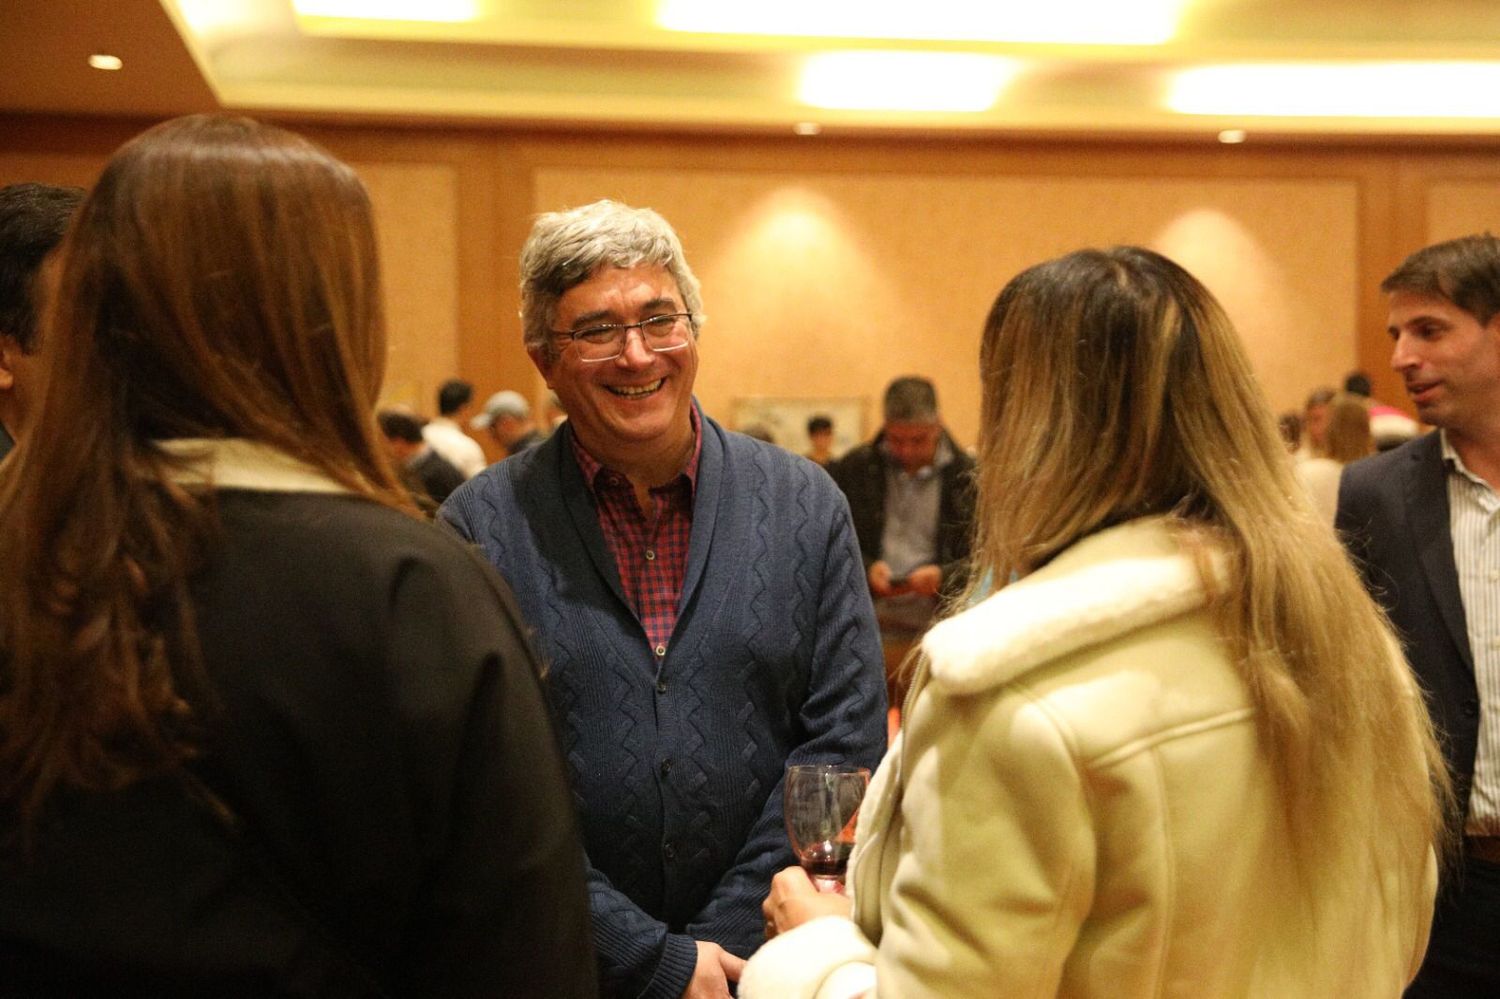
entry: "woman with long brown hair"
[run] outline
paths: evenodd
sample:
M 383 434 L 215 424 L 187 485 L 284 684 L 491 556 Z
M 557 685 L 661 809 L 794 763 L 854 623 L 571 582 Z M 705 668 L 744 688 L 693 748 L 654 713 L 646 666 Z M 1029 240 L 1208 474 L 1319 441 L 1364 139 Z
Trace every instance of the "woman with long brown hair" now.
M 1160 254 L 1129 247 L 1071 254 L 1024 271 L 998 295 L 985 329 L 980 358 L 983 391 L 974 579 L 1013 580 L 935 626 L 926 637 L 902 732 L 875 778 L 862 811 L 852 869 L 853 903 L 815 893 L 799 869 L 778 874 L 764 910 L 776 937 L 748 964 L 741 996 L 968 996 L 1397 997 L 1420 963 L 1429 926 L 1449 788 L 1422 703 L 1386 621 L 1366 595 L 1333 534 L 1310 511 L 1231 324 L 1200 282 Z
M 200 116 L 164 123 L 127 144 L 110 161 L 58 253 L 42 335 L 40 403 L 0 476 L 0 885 L 0 978 L 28 994 L 590 995 L 594 989 L 581 853 L 564 774 L 523 630 L 505 585 L 458 543 L 420 520 L 381 455 L 372 414 L 384 370 L 385 342 L 375 240 L 368 197 L 352 170 L 301 137 L 242 118 Z

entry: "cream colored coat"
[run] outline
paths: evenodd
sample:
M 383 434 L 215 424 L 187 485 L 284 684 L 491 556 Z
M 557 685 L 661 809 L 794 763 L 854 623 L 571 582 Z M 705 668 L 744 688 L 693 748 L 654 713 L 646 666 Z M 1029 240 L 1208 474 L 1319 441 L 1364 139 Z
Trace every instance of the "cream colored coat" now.
M 904 729 L 871 784 L 853 864 L 855 922 L 827 916 L 774 939 L 751 962 L 739 994 L 747 999 L 849 996 L 877 983 L 880 997 L 1396 997 L 1424 952 L 1432 907 L 1434 867 L 1417 862 L 1371 862 L 1336 878 L 1345 888 L 1314 931 L 1303 914 L 1272 777 L 1258 749 L 1250 697 L 1210 624 L 1199 574 L 1159 519 L 1118 526 L 1081 541 L 1041 570 L 933 629 L 924 641 L 931 675 L 910 701 Z

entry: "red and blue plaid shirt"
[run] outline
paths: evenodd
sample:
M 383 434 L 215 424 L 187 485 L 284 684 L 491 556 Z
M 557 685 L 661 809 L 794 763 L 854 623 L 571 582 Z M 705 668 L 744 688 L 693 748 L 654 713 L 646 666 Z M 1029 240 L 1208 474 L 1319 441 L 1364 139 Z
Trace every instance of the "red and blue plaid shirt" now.
M 652 509 L 644 512 L 637 502 L 634 487 L 624 474 L 604 466 L 583 448 L 575 434 L 571 438 L 573 453 L 593 496 L 602 533 L 615 562 L 626 597 L 637 614 L 657 659 L 663 658 L 674 626 L 688 558 L 693 502 L 702 444 L 699 416 L 695 405 L 690 411 L 694 442 L 692 453 L 682 471 L 667 483 L 649 490 Z

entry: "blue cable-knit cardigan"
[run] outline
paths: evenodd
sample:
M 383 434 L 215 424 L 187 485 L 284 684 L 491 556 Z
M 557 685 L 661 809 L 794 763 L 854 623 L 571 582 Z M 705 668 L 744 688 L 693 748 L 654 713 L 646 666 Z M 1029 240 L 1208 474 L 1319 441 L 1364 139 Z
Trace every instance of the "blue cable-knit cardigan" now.
M 548 670 L 549 685 L 584 831 L 595 939 L 607 994 L 678 999 L 696 963 L 695 939 L 713 941 L 744 957 L 762 942 L 761 904 L 774 871 L 794 863 L 782 821 L 782 777 L 787 763 L 841 760 L 874 767 L 885 749 L 885 690 L 882 652 L 847 502 L 824 471 L 806 459 L 723 428 L 705 416 L 688 562 L 675 628 L 663 657 L 655 654 L 625 596 L 564 427 L 545 443 L 487 469 L 452 495 L 440 516 L 479 547 L 511 584 Z

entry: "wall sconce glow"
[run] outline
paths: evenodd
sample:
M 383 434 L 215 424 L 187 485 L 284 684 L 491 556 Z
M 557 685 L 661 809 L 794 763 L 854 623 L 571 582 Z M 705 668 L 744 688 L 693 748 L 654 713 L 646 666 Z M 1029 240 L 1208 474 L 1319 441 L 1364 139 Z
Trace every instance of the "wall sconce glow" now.
M 1045 0 L 1039 3 L 986 3 L 973 0 L 925 0 L 921 4 L 900 0 L 763 0 L 752 3 L 723 0 L 661 0 L 656 23 L 669 30 L 703 33 L 894 39 L 1121 45 L 1151 45 L 1164 43 L 1174 37 L 1185 0 Z
M 123 68 L 123 60 L 118 56 L 100 53 L 89 55 L 87 62 L 89 66 L 98 70 L 111 71 L 116 71 Z
M 292 6 L 299 16 L 375 20 L 386 20 L 441 23 L 458 23 L 478 20 L 481 15 L 480 0 L 292 0 Z
M 793 125 L 793 131 L 795 135 L 808 137 L 817 135 L 821 133 L 822 129 L 821 125 L 816 122 L 810 121 L 802 121 Z
M 1217 136 L 1218 141 L 1223 144 L 1241 144 L 1245 142 L 1248 136 L 1246 130 L 1242 129 L 1226 129 L 1219 132 Z
M 989 110 L 1023 66 L 1018 60 L 972 54 L 854 51 L 813 56 L 805 62 L 798 98 L 805 104 L 827 109 L 974 112 Z
M 1500 62 L 1387 63 L 1293 65 L 1255 64 L 1204 67 L 1180 72 L 1174 80 L 1166 104 L 1171 110 L 1185 114 L 1252 116 L 1402 118 L 1500 118 Z

